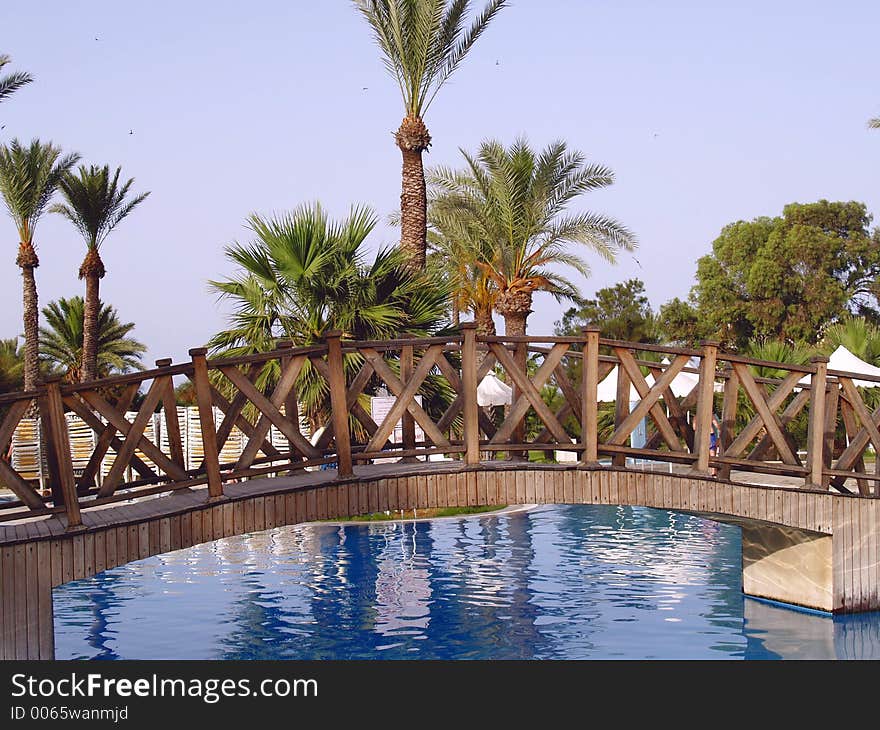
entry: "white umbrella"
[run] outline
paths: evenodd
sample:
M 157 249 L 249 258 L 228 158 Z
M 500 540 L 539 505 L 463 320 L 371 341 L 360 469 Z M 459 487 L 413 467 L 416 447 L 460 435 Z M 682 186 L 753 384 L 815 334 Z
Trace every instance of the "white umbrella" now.
M 506 405 L 512 403 L 512 388 L 499 379 L 495 374 L 490 372 L 483 379 L 479 384 L 477 390 L 477 401 L 479 406 L 489 406 Z

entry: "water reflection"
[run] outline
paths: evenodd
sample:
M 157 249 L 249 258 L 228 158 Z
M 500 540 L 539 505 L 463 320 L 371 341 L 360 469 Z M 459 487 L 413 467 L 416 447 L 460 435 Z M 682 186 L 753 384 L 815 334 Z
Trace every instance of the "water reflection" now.
M 833 658 L 880 659 L 880 613 L 836 618 L 792 610 L 742 597 L 739 528 L 666 511 L 614 506 L 553 506 L 520 513 L 451 520 L 347 526 L 305 525 L 231 538 L 134 563 L 55 590 L 56 657 L 60 658 L 307 659 L 334 658 L 444 659 L 593 658 Z

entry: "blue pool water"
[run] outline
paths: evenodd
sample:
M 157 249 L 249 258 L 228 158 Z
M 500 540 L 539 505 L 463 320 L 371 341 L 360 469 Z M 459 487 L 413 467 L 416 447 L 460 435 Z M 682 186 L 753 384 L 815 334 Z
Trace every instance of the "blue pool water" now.
M 549 506 L 516 513 L 431 521 L 342 526 L 317 524 L 283 528 L 224 540 L 133 563 L 54 590 L 56 653 L 58 659 L 591 659 L 880 659 L 880 612 L 840 618 L 795 610 L 742 597 L 739 528 L 668 511 L 614 506 Z

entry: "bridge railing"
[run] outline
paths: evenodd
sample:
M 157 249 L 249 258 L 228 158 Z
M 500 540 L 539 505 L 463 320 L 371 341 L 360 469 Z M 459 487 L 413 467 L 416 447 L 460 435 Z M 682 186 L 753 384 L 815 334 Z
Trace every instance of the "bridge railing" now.
M 210 499 L 223 499 L 224 483 L 307 469 L 335 468 L 339 477 L 351 475 L 358 464 L 395 460 L 459 459 L 471 465 L 486 459 L 525 460 L 532 452 L 567 453 L 585 468 L 621 467 L 650 460 L 682 465 L 694 473 L 730 478 L 733 471 L 796 476 L 807 488 L 847 491 L 854 481 L 863 496 L 878 496 L 880 461 L 867 472 L 866 451 L 880 447 L 880 406 L 863 386 L 880 384 L 880 378 L 827 370 L 827 361 L 819 357 L 804 365 L 766 362 L 719 351 L 715 342 L 693 349 L 603 339 L 594 327 L 572 337 L 483 337 L 467 322 L 458 333 L 445 337 L 369 342 L 346 341 L 332 331 L 320 345 L 299 348 L 282 341 L 274 351 L 230 359 L 208 359 L 206 349 L 191 349 L 189 363 L 158 360 L 155 369 L 74 385 L 49 380 L 34 393 L 0 395 L 0 455 L 7 453 L 13 434 L 28 417 L 38 422 L 48 473 L 46 490 L 7 458 L 0 458 L 0 480 L 15 496 L 0 504 L 0 521 L 64 512 L 70 525 L 79 525 L 81 510 L 207 484 Z M 491 371 L 513 389 L 509 404 L 495 409 L 482 406 L 478 386 Z M 87 451 L 74 466 L 68 425 L 73 417 L 94 432 Z M 175 404 L 174 379 L 191 381 L 196 401 L 193 424 Z M 370 398 L 385 393 L 383 411 L 370 409 Z

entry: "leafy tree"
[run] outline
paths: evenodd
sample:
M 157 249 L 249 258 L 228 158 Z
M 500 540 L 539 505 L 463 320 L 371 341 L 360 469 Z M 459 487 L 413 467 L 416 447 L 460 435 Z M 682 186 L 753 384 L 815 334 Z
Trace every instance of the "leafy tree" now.
M 696 307 L 689 301 L 684 301 L 676 297 L 661 306 L 656 319 L 656 324 L 660 340 L 665 343 L 683 346 L 697 346 L 701 340 L 709 338 L 711 331 L 701 317 Z
M 110 232 L 140 204 L 150 193 L 144 193 L 128 197 L 133 179 L 120 183 L 121 167 L 111 175 L 109 166 L 99 167 L 93 165 L 88 167 L 81 165 L 76 173 L 69 171 L 62 176 L 59 186 L 65 202 L 53 206 L 49 211 L 61 214 L 71 222 L 86 242 L 87 252 L 79 270 L 79 278 L 86 281 L 83 359 L 81 371 L 83 381 L 95 380 L 98 376 L 98 325 L 100 304 L 99 285 L 106 272 L 99 250 Z
M 355 0 L 355 4 L 371 28 L 387 69 L 397 82 L 404 102 L 405 117 L 395 135 L 395 141 L 403 156 L 401 206 L 401 247 L 413 268 L 422 270 L 426 264 L 426 187 L 422 155 L 432 142 L 423 117 L 439 90 L 455 71 L 474 44 L 499 11 L 506 5 L 506 0 L 489 0 L 481 13 L 466 27 L 471 0 Z
M 25 353 L 23 386 L 26 391 L 34 390 L 39 380 L 38 350 L 39 328 L 38 298 L 34 271 L 40 264 L 34 244 L 35 227 L 50 201 L 62 177 L 80 158 L 76 153 L 62 156 L 59 148 L 35 139 L 26 147 L 15 138 L 8 146 L 0 147 L 0 193 L 17 228 L 19 244 L 16 262 L 22 272 Z
M 880 273 L 880 230 L 869 231 L 871 217 L 862 203 L 821 201 L 810 204 L 792 204 L 785 206 L 782 217 L 740 221 L 726 226 L 713 244 L 712 253 L 698 260 L 696 285 L 693 292 L 701 319 L 724 344 L 742 347 L 753 337 L 782 339 L 792 342 L 815 343 L 825 325 L 849 311 L 877 312 L 877 278 Z
M 581 328 L 587 325 L 595 325 L 600 327 L 604 338 L 638 342 L 657 342 L 653 311 L 646 296 L 644 283 L 638 279 L 630 279 L 596 291 L 595 298 L 586 300 L 578 307 L 569 308 L 564 314 L 561 320 L 555 323 L 554 333 L 561 336 L 580 334 Z
M 82 297 L 76 296 L 67 299 L 63 298 L 50 302 L 42 311 L 48 326 L 40 328 L 40 341 L 41 357 L 45 363 L 64 372 L 64 378 L 69 382 L 79 382 L 81 378 L 81 369 L 84 334 L 85 304 Z M 135 323 L 121 323 L 115 309 L 110 305 L 102 305 L 99 310 L 97 347 L 98 365 L 97 377 L 106 377 L 112 374 L 144 369 L 140 359 L 147 347 L 130 336 Z
M 582 193 L 609 186 L 613 181 L 613 171 L 597 163 L 587 164 L 581 153 L 568 150 L 564 141 L 555 141 L 538 154 L 521 138 L 508 148 L 495 141 L 485 141 L 476 156 L 461 150 L 468 167 L 460 171 L 436 167 L 431 176 L 433 202 L 446 232 L 459 232 L 463 255 L 485 274 L 496 291 L 494 308 L 504 317 L 506 335 L 525 335 L 534 291 L 547 291 L 559 300 L 581 301 L 577 287 L 553 269 L 560 266 L 568 267 L 585 276 L 589 276 L 589 266 L 582 253 L 590 251 L 611 262 L 615 261 L 617 249 L 632 250 L 635 246 L 635 236 L 616 220 L 600 214 L 587 212 L 568 214 L 565 209 Z
M 27 72 L 13 72 L 4 75 L 0 75 L 0 101 L 2 101 L 16 91 L 34 80 Z M 12 61 L 8 55 L 0 54 L 0 71 Z

